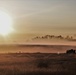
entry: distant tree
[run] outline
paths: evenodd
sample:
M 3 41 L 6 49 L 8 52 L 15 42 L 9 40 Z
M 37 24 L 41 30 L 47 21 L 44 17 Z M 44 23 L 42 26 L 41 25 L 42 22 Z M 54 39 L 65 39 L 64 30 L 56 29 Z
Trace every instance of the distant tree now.
M 67 35 L 65 39 L 70 39 L 69 35 Z
M 56 36 L 52 35 L 49 37 L 52 38 Z
M 58 38 L 62 39 L 64 38 L 60 35 L 59 34 Z
M 68 50 L 65 52 L 68 54 L 75 54 L 76 52 L 76 50 L 72 49 Z
M 73 39 L 73 37 L 71 35 L 71 39 Z

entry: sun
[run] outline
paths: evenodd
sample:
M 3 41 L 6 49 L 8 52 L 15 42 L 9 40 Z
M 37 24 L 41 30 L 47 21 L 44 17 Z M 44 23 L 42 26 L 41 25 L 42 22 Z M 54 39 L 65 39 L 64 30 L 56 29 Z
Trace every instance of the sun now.
M 13 21 L 11 17 L 8 13 L 1 11 L 0 12 L 0 35 L 3 35 L 4 36 L 8 34 L 13 30 L 12 26 L 13 22 L 11 21 Z

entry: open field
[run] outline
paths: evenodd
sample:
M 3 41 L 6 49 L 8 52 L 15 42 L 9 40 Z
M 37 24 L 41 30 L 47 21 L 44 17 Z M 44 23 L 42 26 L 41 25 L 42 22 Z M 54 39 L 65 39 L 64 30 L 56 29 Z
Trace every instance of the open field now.
M 0 75 L 76 75 L 76 54 L 63 54 L 47 53 L 6 53 L 4 54 L 0 54 Z

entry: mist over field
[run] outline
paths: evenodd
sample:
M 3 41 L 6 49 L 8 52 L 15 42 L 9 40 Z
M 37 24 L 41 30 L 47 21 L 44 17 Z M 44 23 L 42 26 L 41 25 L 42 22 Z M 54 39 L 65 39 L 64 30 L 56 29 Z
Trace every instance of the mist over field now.
M 39 52 L 44 53 L 66 53 L 67 50 L 72 49 L 76 49 L 76 46 L 64 45 L 43 45 L 29 44 L 30 45 L 26 44 L 28 45 L 18 44 L 20 45 L 16 44 L 18 45 L 0 45 L 0 53 L 19 53 L 17 52 L 26 53 L 35 53 Z

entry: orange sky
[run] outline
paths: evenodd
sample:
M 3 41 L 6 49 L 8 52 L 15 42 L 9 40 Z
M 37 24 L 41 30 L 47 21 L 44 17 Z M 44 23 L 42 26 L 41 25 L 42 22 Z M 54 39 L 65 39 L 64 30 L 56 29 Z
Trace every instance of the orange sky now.
M 22 39 L 32 37 L 31 34 L 39 35 L 40 34 L 48 34 L 61 35 L 59 34 L 66 35 L 72 35 L 76 34 L 76 1 L 74 0 L 9 0 L 11 1 L 7 0 L 0 0 L 0 10 L 4 10 L 9 12 L 11 15 L 13 19 L 13 27 L 15 31 L 16 32 L 13 32 L 6 37 L 8 38 L 9 36 L 13 38 L 14 36 L 18 36 L 16 38 L 17 41 L 19 38 L 19 41 L 24 40 Z M 1 39 L 2 37 L 2 36 L 0 37 Z M 11 38 L 10 39 L 11 41 Z

